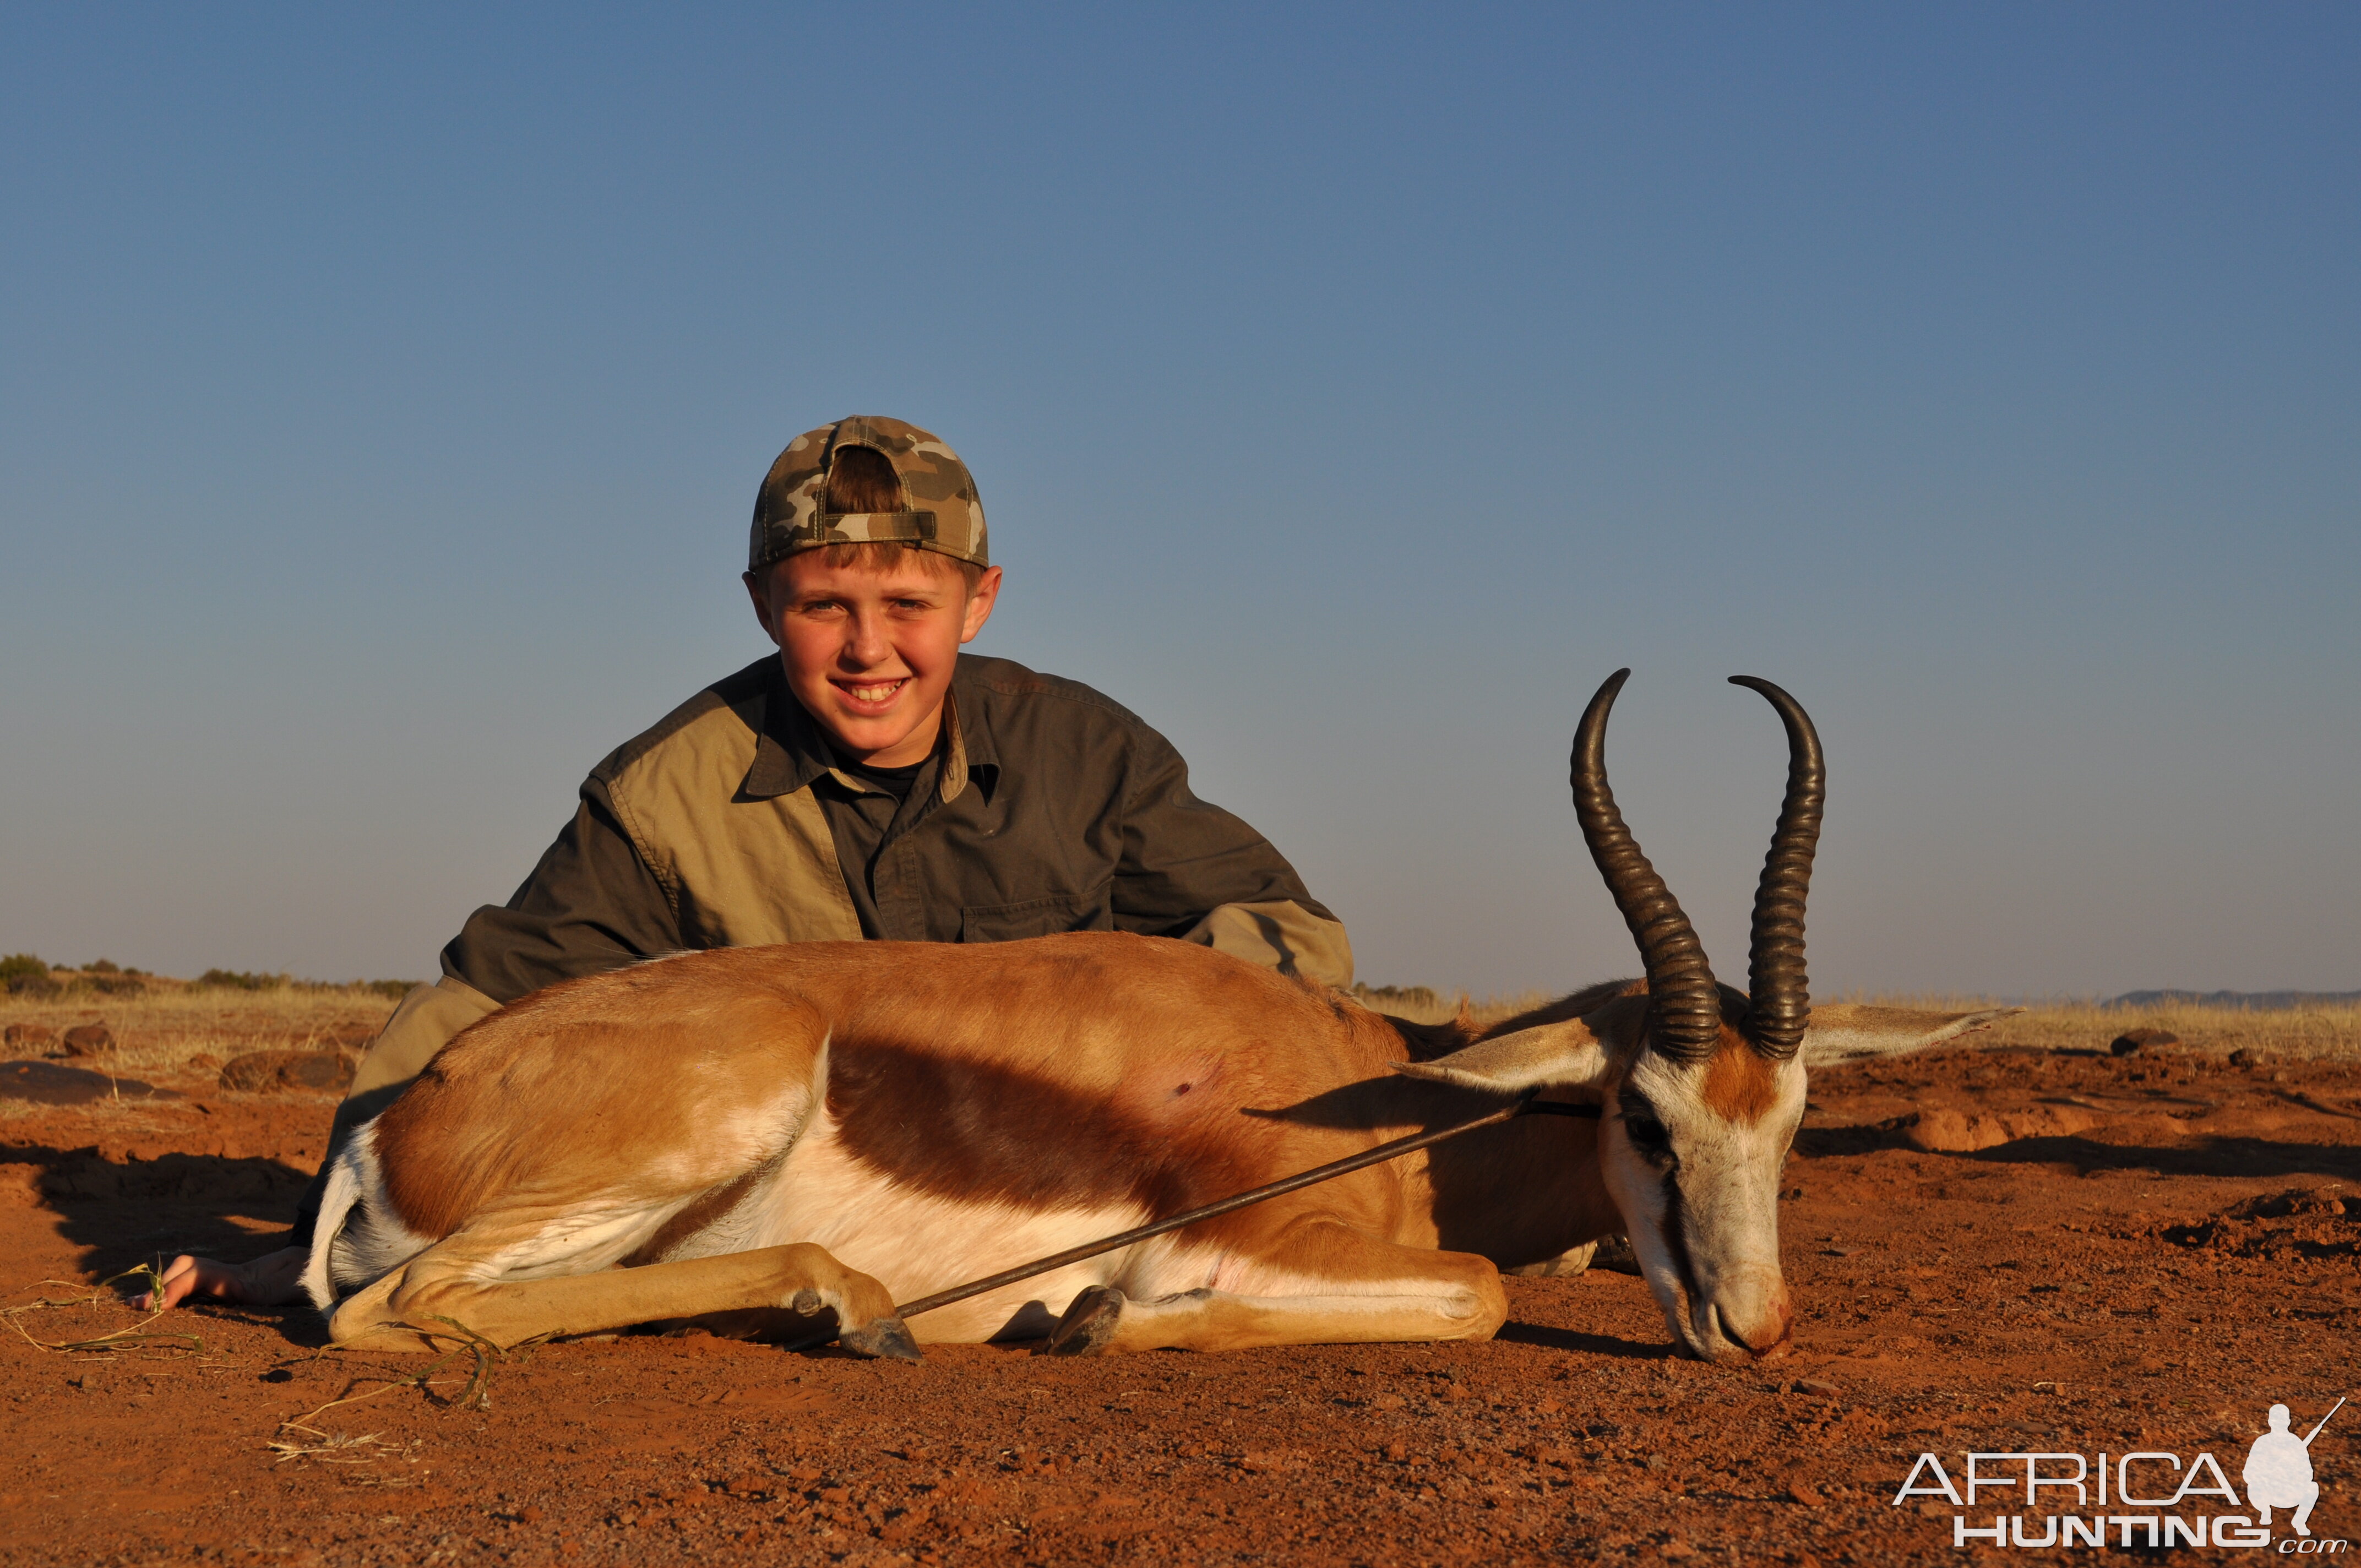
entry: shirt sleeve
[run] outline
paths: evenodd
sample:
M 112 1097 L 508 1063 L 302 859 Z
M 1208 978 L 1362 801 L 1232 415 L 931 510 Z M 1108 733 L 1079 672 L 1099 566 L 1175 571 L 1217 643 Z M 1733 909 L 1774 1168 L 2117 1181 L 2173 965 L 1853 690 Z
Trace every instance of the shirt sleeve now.
M 444 972 L 503 1004 L 551 984 L 683 949 L 677 911 L 619 822 L 604 780 L 596 774 L 585 782 L 575 816 L 504 907 L 479 907 L 441 955 Z
M 1124 796 L 1121 856 L 1110 897 L 1115 926 L 1123 930 L 1191 939 L 1328 983 L 1350 984 L 1350 949 L 1341 923 L 1310 894 L 1295 870 L 1265 838 L 1238 817 L 1192 794 L 1185 762 L 1168 740 L 1148 730 L 1135 751 Z

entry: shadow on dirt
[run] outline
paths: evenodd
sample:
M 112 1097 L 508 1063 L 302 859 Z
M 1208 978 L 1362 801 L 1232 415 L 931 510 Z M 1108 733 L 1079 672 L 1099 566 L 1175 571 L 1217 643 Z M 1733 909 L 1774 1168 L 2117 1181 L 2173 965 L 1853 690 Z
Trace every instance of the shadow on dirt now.
M 28 1186 L 41 1205 L 58 1216 L 60 1234 L 82 1250 L 82 1266 L 104 1277 L 181 1251 L 238 1263 L 285 1245 L 281 1233 L 257 1233 L 250 1221 L 291 1215 L 311 1175 L 272 1159 L 166 1153 L 149 1160 L 109 1161 L 92 1148 L 67 1149 L 28 1143 L 0 1148 L 0 1186 Z
M 1804 1129 L 1795 1137 L 1795 1152 L 1807 1157 L 1857 1156 L 1889 1150 L 1904 1150 L 1986 1164 L 2071 1165 L 2081 1176 L 2101 1171 L 2142 1170 L 2163 1176 L 2263 1177 L 2316 1175 L 2361 1179 L 2361 1148 L 2241 1137 L 2202 1137 L 2173 1146 L 2110 1145 L 2077 1135 L 2029 1136 L 1976 1151 L 1941 1153 L 1917 1149 L 1909 1142 L 1907 1118 L 1875 1124 Z
M 2361 1148 L 2234 1137 L 2201 1138 L 2183 1146 L 2165 1147 L 2112 1146 L 2071 1135 L 2024 1139 L 1959 1157 L 1978 1162 L 1998 1164 L 2071 1164 L 2083 1175 L 2103 1170 L 2145 1170 L 2165 1176 L 2268 1177 L 2312 1175 L 2361 1179 Z
M 1675 1354 L 1671 1343 L 1644 1343 L 1616 1337 L 1512 1321 L 1504 1324 L 1495 1336 L 1496 1340 L 1563 1351 L 1575 1351 L 1620 1359 L 1661 1361 Z

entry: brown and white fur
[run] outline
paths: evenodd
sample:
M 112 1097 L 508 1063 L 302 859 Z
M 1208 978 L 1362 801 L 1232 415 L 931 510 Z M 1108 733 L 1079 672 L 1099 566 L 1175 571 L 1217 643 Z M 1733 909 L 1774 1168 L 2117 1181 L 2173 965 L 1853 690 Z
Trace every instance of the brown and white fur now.
M 339 1341 L 422 1347 L 472 1333 L 500 1343 L 692 1319 L 722 1332 L 840 1341 L 864 1353 L 915 1358 L 916 1344 L 1042 1336 L 1064 1353 L 1490 1337 L 1507 1314 L 1498 1270 L 1543 1265 L 1606 1234 L 1626 1232 L 1680 1345 L 1700 1357 L 1765 1356 L 1790 1343 L 1793 1313 L 1777 1252 L 1776 1179 L 1806 1100 L 1802 1051 L 1779 1060 L 1748 1035 L 1749 998 L 1723 990 L 1719 1035 L 1671 1052 L 1648 981 L 1599 985 L 1491 1029 L 1406 1024 L 1344 995 L 1189 943 L 1086 932 L 1000 945 L 821 943 L 685 954 L 549 988 L 489 1016 L 456 1037 L 396 1103 L 357 1131 L 332 1167 L 304 1283 Z M 1527 1116 L 900 1323 L 893 1305 L 1469 1115 L 1530 1088 L 1602 1108 L 1598 1121 Z M 1819 1023 L 1860 1049 L 1932 1043 L 1992 1016 L 1859 1011 L 1824 1008 Z

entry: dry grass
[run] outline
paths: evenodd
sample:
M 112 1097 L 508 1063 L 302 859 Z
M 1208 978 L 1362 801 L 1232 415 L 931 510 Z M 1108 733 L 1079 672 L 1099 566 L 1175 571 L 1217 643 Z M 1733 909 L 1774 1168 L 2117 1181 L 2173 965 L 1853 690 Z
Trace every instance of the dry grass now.
M 1448 1021 L 1464 1012 L 1479 1026 L 1488 1026 L 1554 1000 L 1556 993 L 1534 991 L 1476 999 L 1467 992 L 1421 986 L 1405 987 L 1356 985 L 1354 990 L 1359 1000 L 1374 1010 L 1415 1023 L 1429 1024 Z
M 2361 1060 L 2361 1006 L 2331 1006 L 2279 1011 L 2247 1010 L 2181 1004 L 2138 1008 L 2118 1007 L 2086 999 L 2033 1003 L 2026 1011 L 1969 1038 L 1971 1044 L 2049 1049 L 2106 1049 L 2113 1039 L 2133 1028 L 2158 1028 L 2178 1036 L 2185 1047 L 2220 1057 L 2243 1047 L 2286 1059 Z M 1550 993 L 1536 992 L 1475 999 L 1466 992 L 1418 988 L 1386 988 L 1384 992 L 1366 992 L 1364 1000 L 1382 1012 L 1424 1024 L 1449 1019 L 1464 1005 L 1478 1025 L 1488 1025 L 1551 1001 Z M 1945 1011 L 1967 1011 L 2004 1004 L 1993 999 L 1969 995 L 1902 995 L 1857 992 L 1826 1000 Z
M 2361 1060 L 2361 1006 L 2327 1006 L 2271 1011 L 2175 1004 L 2124 1008 L 2084 999 L 2032 1003 L 2026 1013 L 1999 1022 L 1976 1038 L 1993 1046 L 2030 1047 L 2041 1049 L 2106 1049 L 2113 1039 L 2135 1028 L 2162 1029 L 2178 1036 L 2184 1047 L 2218 1057 L 2243 1048 L 2286 1059 Z M 1995 1003 L 1975 997 L 1852 996 L 1842 1000 L 1875 1002 L 1900 1006 L 1961 1009 Z
M 355 1043 L 381 1025 L 393 1009 L 393 1000 L 364 987 L 287 987 L 254 992 L 199 987 L 159 978 L 139 994 L 104 994 L 75 990 L 49 998 L 0 994 L 0 1026 L 20 1024 L 42 1025 L 60 1033 L 80 1024 L 104 1023 L 117 1042 L 117 1049 L 103 1058 L 71 1062 L 131 1077 L 183 1070 L 192 1056 L 211 1056 L 218 1063 L 252 1049 Z M 9 1056 L 38 1055 L 20 1047 Z

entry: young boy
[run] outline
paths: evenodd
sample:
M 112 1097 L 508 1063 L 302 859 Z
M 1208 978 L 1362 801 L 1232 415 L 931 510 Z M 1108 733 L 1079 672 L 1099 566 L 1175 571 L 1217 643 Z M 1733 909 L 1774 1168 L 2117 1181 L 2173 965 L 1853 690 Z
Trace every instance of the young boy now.
M 583 784 L 574 818 L 505 907 L 479 909 L 442 953 L 443 979 L 411 992 L 373 1044 L 335 1122 L 324 1170 L 352 1129 L 384 1109 L 456 1033 L 498 1007 L 553 983 L 681 949 L 828 939 L 1003 941 L 1071 930 L 1117 929 L 1201 943 L 1321 982 L 1349 985 L 1353 968 L 1345 931 L 1258 833 L 1189 790 L 1185 762 L 1163 738 L 1091 687 L 960 651 L 989 620 L 1000 584 L 974 483 L 950 447 L 900 420 L 854 417 L 801 435 L 780 455 L 757 497 L 745 582 L 758 620 L 779 651 L 706 689 L 600 763 Z M 179 1258 L 165 1272 L 166 1306 L 200 1292 L 265 1304 L 292 1298 L 318 1204 L 317 1183 L 300 1209 L 292 1245 L 244 1266 Z

